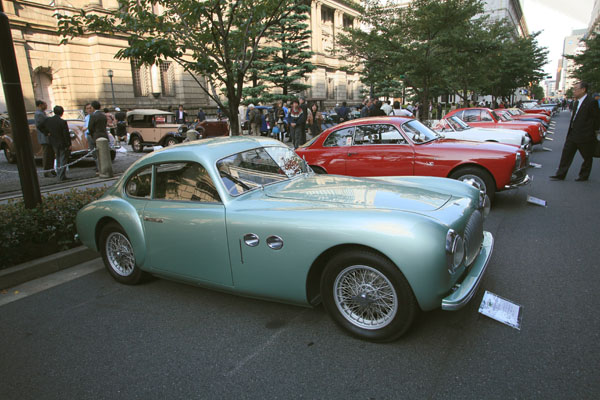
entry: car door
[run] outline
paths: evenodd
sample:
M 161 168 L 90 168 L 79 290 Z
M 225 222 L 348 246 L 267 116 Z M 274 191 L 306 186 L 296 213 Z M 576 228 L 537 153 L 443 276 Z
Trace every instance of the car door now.
M 353 176 L 388 176 L 413 175 L 414 165 L 414 151 L 407 141 L 393 124 L 366 124 L 357 126 L 355 128 L 353 145 L 348 150 L 346 154 L 346 174 Z
M 319 151 L 315 152 L 317 155 L 311 155 L 311 163 L 322 167 L 330 174 L 338 174 L 342 175 L 346 174 L 346 160 L 347 154 L 352 145 L 354 126 L 344 127 L 331 132 L 324 141 Z
M 194 162 L 175 162 L 155 165 L 152 198 L 145 207 L 143 217 L 149 266 L 157 272 L 162 272 L 171 276 L 228 286 L 232 286 L 232 280 L 225 222 L 225 208 L 211 179 L 206 170 L 201 164 Z

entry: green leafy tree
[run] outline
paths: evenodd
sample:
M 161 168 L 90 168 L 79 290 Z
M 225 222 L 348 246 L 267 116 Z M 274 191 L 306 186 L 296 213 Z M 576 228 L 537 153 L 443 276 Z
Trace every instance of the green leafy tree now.
M 525 87 L 529 87 L 532 83 L 535 84 L 544 78 L 545 73 L 543 70 L 544 65 L 548 62 L 547 57 L 548 52 L 546 48 L 539 46 L 537 38 L 541 32 L 534 32 L 530 36 L 517 38 L 509 37 L 504 39 L 498 51 L 491 54 L 486 58 L 490 73 L 491 80 L 483 88 L 484 92 L 490 94 L 495 98 L 509 98 L 518 88 Z
M 64 42 L 73 37 L 94 34 L 104 34 L 129 39 L 129 47 L 119 50 L 115 57 L 149 65 L 172 59 L 192 76 L 202 90 L 217 103 L 229 119 L 233 134 L 239 134 L 238 108 L 241 102 L 243 89 L 258 54 L 261 42 L 266 41 L 270 31 L 287 19 L 293 12 L 295 2 L 291 0 L 179 0 L 175 2 L 167 0 L 118 0 L 119 7 L 104 14 L 89 14 L 84 11 L 74 15 L 57 15 L 60 33 L 65 37 Z M 162 12 L 155 12 L 158 6 L 162 6 Z
M 544 98 L 546 96 L 542 87 L 536 84 L 537 85 L 533 85 L 531 89 L 531 96 L 533 99 L 537 99 L 540 100 Z
M 310 8 L 307 1 L 301 1 L 291 6 L 291 12 L 287 17 L 282 19 L 269 30 L 267 40 L 261 45 L 257 54 L 257 59 L 253 66 L 256 79 L 252 87 L 245 89 L 246 103 L 253 102 L 269 103 L 278 100 L 289 101 L 311 86 L 303 83 L 305 76 L 316 68 L 309 60 L 313 54 L 310 50 L 309 41 L 311 32 L 308 28 L 308 23 Z
M 371 28 L 368 32 L 362 33 L 356 30 L 351 30 L 338 41 L 361 65 L 364 74 L 363 83 L 374 85 L 383 78 L 400 80 L 417 95 L 420 103 L 428 104 L 432 98 L 447 91 L 449 77 L 453 75 L 449 68 L 458 49 L 456 39 L 472 28 L 471 19 L 484 10 L 481 0 L 415 0 L 406 7 L 389 7 L 375 2 L 369 3 L 362 21 Z M 464 53 L 467 49 L 461 46 L 460 50 Z
M 573 76 L 582 81 L 588 82 L 595 91 L 600 90 L 600 35 L 597 35 L 584 41 L 586 50 L 580 54 L 572 56 L 565 56 L 569 59 L 573 60 L 575 63 L 575 67 L 572 72 Z
M 456 51 L 448 56 L 449 65 L 446 71 L 446 87 L 450 93 L 457 93 L 467 107 L 469 93 L 484 93 L 486 85 L 490 85 L 496 73 L 496 69 L 489 61 L 489 57 L 501 50 L 503 40 L 509 39 L 511 29 L 504 21 L 490 22 L 487 15 L 478 15 L 450 32 L 451 40 Z

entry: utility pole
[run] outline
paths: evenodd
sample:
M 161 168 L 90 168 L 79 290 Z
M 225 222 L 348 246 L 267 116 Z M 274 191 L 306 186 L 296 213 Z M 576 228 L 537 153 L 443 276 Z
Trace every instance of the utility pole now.
M 0 2 L 0 45 L 0 71 L 13 138 L 15 145 L 17 163 L 25 207 L 31 209 L 42 203 L 37 173 L 32 151 L 32 147 L 21 84 L 8 17 L 3 11 L 2 3 Z

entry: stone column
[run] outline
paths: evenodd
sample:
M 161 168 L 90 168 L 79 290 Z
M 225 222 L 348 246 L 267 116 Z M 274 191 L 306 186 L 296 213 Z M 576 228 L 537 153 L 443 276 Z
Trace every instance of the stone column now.
M 322 34 L 321 23 L 322 25 L 321 18 L 321 11 L 322 3 L 319 1 L 315 1 L 315 19 L 314 24 L 316 28 L 314 32 L 314 37 L 316 42 L 316 46 L 313 51 L 321 53 L 323 52 Z

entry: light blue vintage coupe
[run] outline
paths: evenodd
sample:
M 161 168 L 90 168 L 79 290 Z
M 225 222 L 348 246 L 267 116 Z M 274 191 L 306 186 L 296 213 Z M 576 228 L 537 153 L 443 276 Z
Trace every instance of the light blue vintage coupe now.
M 309 306 L 322 302 L 330 315 L 341 326 L 358 337 L 374 341 L 389 341 L 398 338 L 409 328 L 418 310 L 446 309 L 455 310 L 465 305 L 476 292 L 492 253 L 493 237 L 483 230 L 485 207 L 484 195 L 472 185 L 445 178 L 415 177 L 358 178 L 330 175 L 317 175 L 289 148 L 276 140 L 240 137 L 211 139 L 170 147 L 150 154 L 134 163 L 102 197 L 81 209 L 77 217 L 78 235 L 85 245 L 101 253 L 107 269 L 118 282 L 136 284 L 145 273 L 247 296 Z

